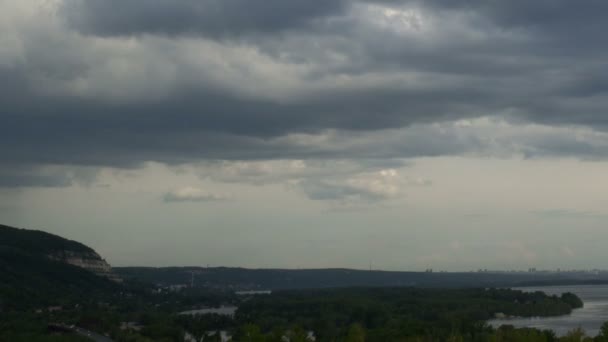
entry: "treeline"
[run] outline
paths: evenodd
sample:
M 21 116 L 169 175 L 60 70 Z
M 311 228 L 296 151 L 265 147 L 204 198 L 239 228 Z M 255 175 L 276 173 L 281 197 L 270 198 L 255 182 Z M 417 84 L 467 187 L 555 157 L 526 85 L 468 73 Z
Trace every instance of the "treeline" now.
M 278 292 L 268 296 L 257 297 L 243 304 L 237 312 L 236 321 L 239 325 L 250 324 L 267 333 L 278 328 L 289 330 L 292 326 L 315 332 L 317 338 L 323 341 L 331 341 L 346 337 L 354 325 L 364 331 L 369 341 L 396 341 L 408 337 L 423 337 L 433 340 L 442 341 L 453 335 L 466 336 L 468 340 L 475 340 L 476 336 L 487 336 L 493 332 L 484 322 L 499 313 L 509 316 L 529 317 L 534 316 L 554 316 L 568 314 L 574 309 L 582 306 L 582 302 L 576 295 L 548 296 L 541 292 L 530 293 L 507 289 L 429 289 L 408 288 L 356 289 L 293 291 Z
M 78 253 L 95 253 L 92 249 L 80 243 L 62 238 L 45 232 L 21 229 L 0 225 L 0 314 L 12 311 L 26 311 L 48 306 L 60 306 L 69 303 L 112 294 L 119 291 L 121 287 L 107 279 L 100 277 L 82 268 L 49 259 L 48 255 L 60 253 L 67 251 Z
M 469 335 L 458 332 L 453 332 L 446 336 L 439 338 L 427 335 L 393 336 L 383 336 L 384 340 L 370 334 L 361 325 L 353 324 L 341 335 L 328 340 L 310 337 L 307 332 L 298 327 L 284 331 L 277 329 L 268 333 L 264 333 L 255 325 L 246 325 L 239 328 L 231 341 L 240 342 L 305 342 L 320 341 L 343 342 L 365 342 L 378 340 L 388 342 L 505 342 L 608 342 L 608 325 L 604 325 L 598 336 L 594 337 L 588 337 L 582 329 L 575 329 L 561 337 L 557 337 L 554 332 L 547 330 L 540 330 L 532 328 L 515 328 L 511 326 L 504 326 L 497 329 L 493 329 L 486 327 L 473 335 Z M 203 341 L 220 341 L 217 335 Z
M 272 290 L 330 288 L 359 287 L 416 287 L 453 288 L 476 287 L 513 287 L 531 283 L 554 284 L 566 283 L 571 284 L 586 283 L 590 281 L 608 281 L 605 275 L 598 275 L 582 273 L 537 273 L 533 272 L 517 273 L 469 272 L 460 273 L 445 272 L 412 272 L 369 270 L 337 269 L 254 269 L 219 267 L 170 267 L 160 268 L 138 267 L 118 267 L 113 270 L 124 279 L 136 279 L 154 284 L 174 285 L 181 284 L 190 284 L 193 274 L 195 286 L 207 287 L 241 289 L 245 290 L 268 289 Z
M 482 327 L 474 334 L 466 334 L 456 331 L 441 337 L 432 336 L 427 334 L 394 336 L 387 335 L 379 337 L 372 334 L 359 324 L 353 324 L 340 335 L 330 339 L 311 338 L 305 331 L 300 328 L 285 330 L 276 329 L 268 333 L 264 333 L 255 325 L 249 325 L 241 326 L 231 341 L 240 342 L 305 342 L 320 341 L 343 342 L 363 342 L 374 341 L 397 342 L 502 342 L 608 342 L 608 324 L 604 324 L 598 336 L 588 337 L 582 329 L 575 329 L 561 337 L 557 337 L 554 332 L 547 330 L 540 330 L 532 328 L 515 328 L 511 326 L 503 326 L 498 329 L 494 329 L 487 327 Z M 203 341 L 220 341 L 216 335 Z
M 83 269 L 77 267 L 27 253 L 21 250 L 0 245 L 0 314 L 4 311 L 20 311 L 34 309 L 42 306 L 63 305 L 67 301 L 77 301 L 81 298 L 89 298 L 101 295 L 103 293 L 109 294 L 120 289 L 118 285 L 104 278 L 99 277 Z
M 29 253 L 44 256 L 54 252 L 67 250 L 75 252 L 88 253 L 94 253 L 94 250 L 87 246 L 76 241 L 70 240 L 42 231 L 22 229 L 12 227 L 0 224 L 0 246 L 15 248 Z
M 311 335 L 319 342 L 366 341 L 429 341 L 586 341 L 582 331 L 574 331 L 567 337 L 557 338 L 553 332 L 509 327 L 495 329 L 484 323 L 499 313 L 510 316 L 545 316 L 566 314 L 583 304 L 575 294 L 549 296 L 540 292 L 529 293 L 506 289 L 430 289 L 408 288 L 356 288 L 276 292 L 270 295 L 238 297 L 229 292 L 197 289 L 189 289 L 182 292 L 156 292 L 142 285 L 126 283 L 120 292 L 113 296 L 100 295 L 66 305 L 61 311 L 36 313 L 30 310 L 24 312 L 6 311 L 0 318 L 0 341 L 58 341 L 57 337 L 45 331 L 48 323 L 72 324 L 110 337 L 116 341 L 183 341 L 186 332 L 198 341 L 205 335 L 205 342 L 219 340 L 219 334 L 209 336 L 211 332 L 224 331 L 233 336 L 233 341 L 280 342 L 312 341 Z M 232 304 L 240 306 L 234 318 L 217 315 L 183 316 L 176 314 L 181 310 L 204 306 L 216 306 L 221 304 Z M 77 336 L 66 335 L 64 340 L 80 340 Z M 131 322 L 135 327 L 120 328 L 125 322 Z M 588 341 L 602 341 L 604 334 Z

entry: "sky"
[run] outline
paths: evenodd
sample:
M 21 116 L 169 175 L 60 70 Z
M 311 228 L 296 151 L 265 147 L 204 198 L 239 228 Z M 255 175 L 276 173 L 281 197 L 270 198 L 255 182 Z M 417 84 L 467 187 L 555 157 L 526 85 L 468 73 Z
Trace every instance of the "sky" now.
M 365 269 L 467 271 L 482 268 L 502 270 L 537 268 L 585 269 L 608 268 L 608 113 L 608 41 L 607 2 L 590 0 L 323 0 L 0 0 L 0 222 L 19 227 L 43 230 L 88 244 L 115 266 L 167 266 L 171 265 L 303 268 L 342 267 Z

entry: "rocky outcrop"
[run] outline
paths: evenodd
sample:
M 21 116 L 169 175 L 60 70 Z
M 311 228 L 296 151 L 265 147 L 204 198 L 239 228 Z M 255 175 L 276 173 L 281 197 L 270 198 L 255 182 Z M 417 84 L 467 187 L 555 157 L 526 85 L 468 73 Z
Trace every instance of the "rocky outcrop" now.
M 79 252 L 64 250 L 63 251 L 55 252 L 48 255 L 49 258 L 53 260 L 62 262 L 85 269 L 99 276 L 108 278 L 115 281 L 121 281 L 121 279 L 113 273 L 110 265 L 95 252 Z
M 110 265 L 91 248 L 79 242 L 70 240 L 42 231 L 22 229 L 3 225 L 0 224 L 0 250 L 11 251 L 6 255 L 13 255 L 17 254 L 33 258 L 44 258 L 76 266 L 89 271 L 99 276 L 105 277 L 119 282 L 120 278 L 113 273 Z

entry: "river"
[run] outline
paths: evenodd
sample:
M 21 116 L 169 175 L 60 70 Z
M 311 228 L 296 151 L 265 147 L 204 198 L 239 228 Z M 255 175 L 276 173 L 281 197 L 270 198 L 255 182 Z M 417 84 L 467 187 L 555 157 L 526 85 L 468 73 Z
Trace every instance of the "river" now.
M 531 327 L 541 329 L 547 329 L 555 331 L 558 336 L 563 336 L 569 331 L 575 328 L 580 327 L 584 329 L 588 336 L 596 336 L 602 324 L 608 321 L 608 285 L 579 285 L 575 286 L 557 286 L 517 288 L 526 291 L 541 291 L 551 295 L 555 294 L 558 295 L 565 292 L 571 292 L 579 296 L 584 301 L 584 307 L 573 311 L 570 315 L 556 317 L 536 318 L 521 318 L 492 320 L 488 322 L 493 326 L 497 327 L 504 324 L 508 324 L 518 327 Z

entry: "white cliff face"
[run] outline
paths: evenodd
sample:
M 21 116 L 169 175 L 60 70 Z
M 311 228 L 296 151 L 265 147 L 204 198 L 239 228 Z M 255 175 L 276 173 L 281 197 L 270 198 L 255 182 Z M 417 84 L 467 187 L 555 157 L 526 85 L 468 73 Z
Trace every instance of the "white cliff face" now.
M 85 269 L 99 276 L 105 277 L 115 281 L 120 281 L 120 279 L 113 273 L 110 265 L 96 253 L 93 252 L 89 253 L 85 253 L 69 251 L 60 251 L 47 256 L 51 259 L 62 262 Z

